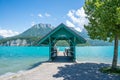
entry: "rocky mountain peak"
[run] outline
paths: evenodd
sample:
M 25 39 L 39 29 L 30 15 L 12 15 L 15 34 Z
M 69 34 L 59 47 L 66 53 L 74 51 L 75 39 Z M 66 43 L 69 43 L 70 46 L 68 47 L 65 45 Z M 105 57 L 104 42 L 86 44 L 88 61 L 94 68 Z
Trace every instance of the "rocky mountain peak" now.
M 39 23 L 41 24 L 37 24 L 32 27 L 39 29 L 40 28 L 52 28 L 54 27 L 50 25 L 52 24 L 47 24 Z
M 33 26 L 19 35 L 20 36 L 28 36 L 32 37 L 30 36 L 34 37 L 38 36 L 42 37 L 43 36 L 49 32 L 55 27 L 51 26 L 51 24 L 47 24 L 39 23 L 41 24 L 37 24 Z

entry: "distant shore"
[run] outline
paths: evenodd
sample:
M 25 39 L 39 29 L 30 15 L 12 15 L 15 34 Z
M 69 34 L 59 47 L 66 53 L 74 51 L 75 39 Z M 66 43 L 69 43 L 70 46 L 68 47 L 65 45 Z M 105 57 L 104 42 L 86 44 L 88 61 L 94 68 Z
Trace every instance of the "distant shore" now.
M 0 76 L 0 80 L 39 80 L 37 79 L 42 80 L 67 80 L 65 79 L 69 80 L 67 79 L 72 80 L 78 80 L 78 78 L 83 78 L 83 80 L 89 80 L 91 78 L 99 80 L 105 79 L 106 80 L 113 80 L 113 77 L 116 80 L 120 79 L 120 76 L 118 75 L 116 75 L 104 74 L 99 71 L 99 68 L 107 66 L 110 66 L 110 64 L 98 63 L 88 63 L 84 62 L 80 63 L 64 63 L 50 62 L 47 62 L 43 63 L 32 69 L 25 71 L 14 74 L 7 76 Z M 96 77 L 94 76 L 92 75 L 96 75 Z

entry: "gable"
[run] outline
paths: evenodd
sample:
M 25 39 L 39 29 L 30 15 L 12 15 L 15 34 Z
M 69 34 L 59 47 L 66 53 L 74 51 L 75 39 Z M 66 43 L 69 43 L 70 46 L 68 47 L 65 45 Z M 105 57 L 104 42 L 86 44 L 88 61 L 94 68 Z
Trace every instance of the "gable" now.
M 58 31 L 51 35 L 51 37 L 65 37 L 68 38 L 73 37 L 75 36 L 66 30 L 64 29 L 66 28 L 60 28 Z
M 85 39 L 81 37 L 81 36 L 71 29 L 65 25 L 63 24 L 61 24 L 58 26 L 49 33 L 42 38 L 38 43 L 39 45 L 42 44 L 47 44 L 45 45 L 49 44 L 50 39 L 49 41 L 50 38 L 52 40 L 50 41 L 55 40 L 71 40 L 74 36 L 76 39 L 76 44 L 84 43 L 87 41 Z

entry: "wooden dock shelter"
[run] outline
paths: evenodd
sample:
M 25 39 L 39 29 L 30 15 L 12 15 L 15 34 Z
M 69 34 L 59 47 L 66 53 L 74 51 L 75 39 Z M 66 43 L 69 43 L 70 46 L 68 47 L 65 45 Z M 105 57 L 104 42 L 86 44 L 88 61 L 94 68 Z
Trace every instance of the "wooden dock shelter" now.
M 70 56 L 72 60 L 75 61 L 76 59 L 76 54 L 75 56 L 76 51 L 75 50 L 75 46 L 78 44 L 86 43 L 86 40 L 73 30 L 69 27 L 62 23 L 59 25 L 54 29 L 42 38 L 38 43 L 38 45 L 49 45 L 49 59 L 52 61 L 56 56 L 57 58 L 57 50 L 55 48 L 55 43 L 56 45 L 57 41 L 62 40 L 66 40 L 68 42 L 70 49 L 69 49 L 67 54 L 69 54 L 69 58 Z

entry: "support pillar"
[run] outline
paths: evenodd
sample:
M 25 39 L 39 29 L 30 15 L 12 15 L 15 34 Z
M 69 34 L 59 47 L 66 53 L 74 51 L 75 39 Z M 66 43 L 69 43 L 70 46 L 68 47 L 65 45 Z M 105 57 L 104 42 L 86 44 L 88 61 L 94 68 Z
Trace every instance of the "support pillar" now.
M 51 47 L 52 49 L 51 42 L 51 38 L 49 36 L 49 61 L 51 61 Z
M 76 47 L 75 49 L 76 43 L 76 37 L 74 37 L 73 44 L 73 49 L 74 57 L 74 61 L 76 61 L 76 49 L 75 51 Z

